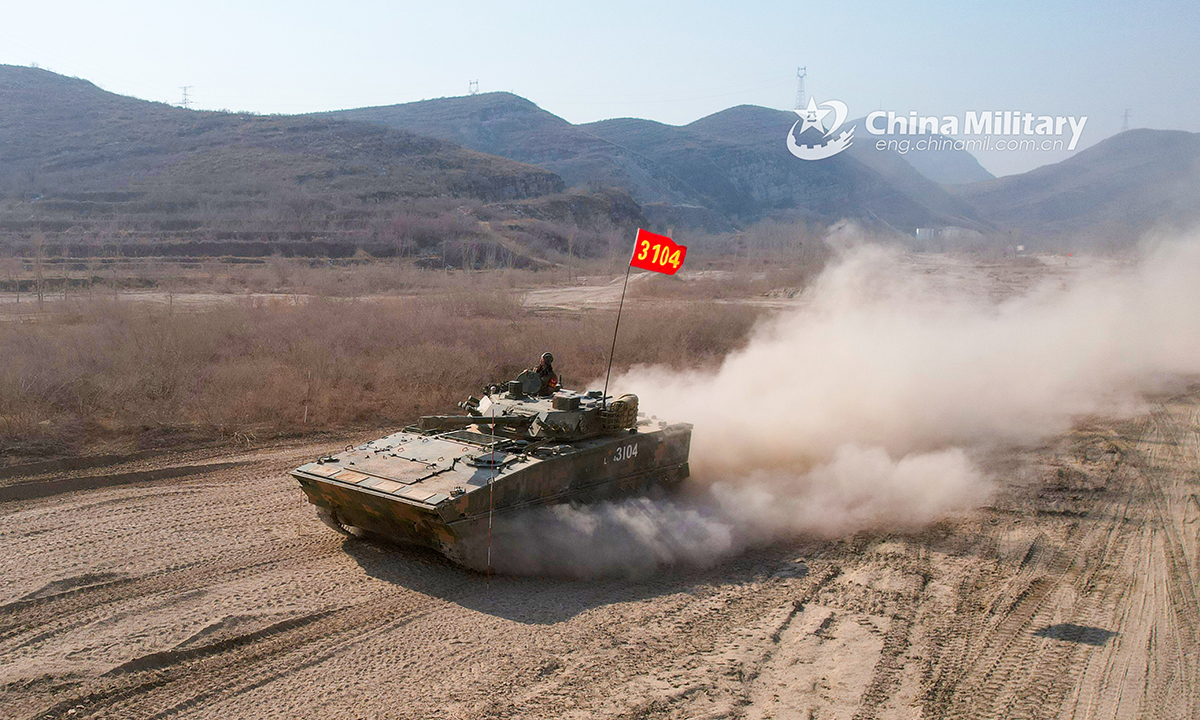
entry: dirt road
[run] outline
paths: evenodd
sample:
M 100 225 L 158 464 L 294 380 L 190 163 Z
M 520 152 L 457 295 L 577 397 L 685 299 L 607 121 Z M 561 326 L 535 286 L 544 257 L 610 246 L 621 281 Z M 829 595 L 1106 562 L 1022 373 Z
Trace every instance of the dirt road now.
M 0 680 L 4 718 L 347 718 L 621 717 L 872 718 L 949 717 L 1200 718 L 1200 613 L 1195 582 L 1200 575 L 1199 391 L 1155 403 L 1152 413 L 1132 421 L 1092 423 L 1044 448 L 998 453 L 987 461 L 1004 486 L 994 505 L 914 535 L 860 536 L 837 542 L 801 540 L 751 551 L 708 570 L 676 569 L 638 580 L 572 581 L 475 575 L 429 555 L 343 538 L 319 524 L 286 471 L 328 447 L 297 444 L 237 454 L 198 452 L 69 470 L 54 469 L 0 477 Z

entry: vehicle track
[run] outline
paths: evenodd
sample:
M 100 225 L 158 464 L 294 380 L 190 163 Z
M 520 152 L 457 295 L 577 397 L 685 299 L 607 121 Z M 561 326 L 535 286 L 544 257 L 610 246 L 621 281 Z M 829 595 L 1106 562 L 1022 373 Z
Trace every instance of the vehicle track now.
M 102 615 L 112 616 L 115 604 L 134 601 L 142 602 L 164 593 L 178 592 L 179 588 L 202 587 L 219 582 L 228 582 L 272 566 L 310 559 L 319 550 L 329 553 L 336 551 L 339 544 L 318 536 L 294 539 L 265 550 L 249 551 L 159 570 L 139 577 L 125 577 L 72 589 L 51 595 L 16 601 L 0 608 L 0 652 L 9 651 L 58 635 L 96 620 L 99 616 L 88 611 L 103 607 Z M 28 637 L 21 636 L 36 627 L 38 632 Z M 19 639 L 19 644 L 9 645 Z
M 920 603 L 931 579 L 928 554 L 918 550 L 916 561 L 907 563 L 909 572 L 918 576 L 921 580 L 916 592 L 897 603 L 898 611 L 891 618 L 891 624 L 884 638 L 882 651 L 875 665 L 870 683 L 862 695 L 860 707 L 853 720 L 875 720 L 894 692 L 905 664 L 902 655 L 909 649 L 912 632 L 917 619 Z
M 151 470 L 94 475 L 77 477 L 24 481 L 0 487 L 0 502 L 9 502 L 49 497 L 60 494 L 143 482 L 165 480 L 221 471 L 238 467 L 243 464 L 239 462 L 223 462 L 195 465 L 187 465 Z
M 1002 582 L 985 609 L 977 603 L 995 574 L 1004 575 L 1003 566 L 987 569 L 978 576 L 965 578 L 959 589 L 959 601 L 952 620 L 937 634 L 926 670 L 925 713 L 933 717 L 1035 717 L 1055 715 L 1059 700 L 1071 683 L 1072 658 L 1078 649 L 1074 644 L 1049 642 L 1034 635 L 1039 626 L 1052 626 L 1066 610 L 1074 620 L 1092 619 L 1089 609 L 1099 597 L 1120 596 L 1124 589 L 1101 579 L 1099 573 L 1118 565 L 1131 538 L 1127 529 L 1134 493 L 1113 487 L 1095 499 L 1087 515 L 1038 530 L 1008 581 Z M 1061 531 L 1061 539 L 1051 538 L 1046 532 Z
M 115 715 L 154 718 L 169 717 L 217 696 L 228 696 L 257 687 L 277 677 L 316 664 L 339 653 L 341 635 L 352 635 L 348 642 L 357 643 L 388 628 L 396 629 L 433 610 L 427 596 L 407 591 L 393 597 L 372 598 L 346 608 L 324 610 L 274 624 L 263 629 L 187 650 L 159 652 L 135 658 L 105 673 L 86 695 L 67 698 L 33 717 L 105 717 Z M 476 578 L 463 575 L 461 586 L 472 584 Z

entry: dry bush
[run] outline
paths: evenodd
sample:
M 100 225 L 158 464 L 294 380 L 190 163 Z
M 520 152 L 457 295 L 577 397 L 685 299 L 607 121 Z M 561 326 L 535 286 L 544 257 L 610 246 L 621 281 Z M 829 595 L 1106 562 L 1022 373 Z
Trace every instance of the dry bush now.
M 502 290 L 558 283 L 564 278 L 551 272 L 516 269 L 493 270 L 485 272 L 469 272 L 420 269 L 405 261 L 375 261 L 358 264 L 334 266 L 298 263 L 291 273 L 293 282 L 286 288 L 286 292 L 332 297 L 365 297 L 384 294 L 410 294 L 430 292 L 442 292 Z
M 823 269 L 832 256 L 832 250 L 824 240 L 825 230 L 799 222 L 782 222 L 767 219 L 735 233 L 707 233 L 699 230 L 676 234 L 674 240 L 689 247 L 687 264 L 677 276 L 656 275 L 644 278 L 629 287 L 633 297 L 681 300 L 741 299 L 764 295 L 793 294 L 801 289 Z
M 523 309 L 517 296 L 500 288 L 478 289 L 462 286 L 419 297 L 355 299 L 314 298 L 298 303 L 247 300 L 194 312 L 167 312 L 167 308 L 100 297 L 75 301 L 70 312 L 47 313 L 36 323 L 0 322 L 0 445 L 9 460 L 40 447 L 61 454 L 82 451 L 97 441 L 122 438 L 132 441 L 247 437 L 322 430 L 397 426 L 425 413 L 452 411 L 456 402 L 535 363 L 542 350 L 553 350 L 569 386 L 580 387 L 603 375 L 615 317 L 610 312 L 549 316 Z M 687 367 L 713 363 L 744 341 L 761 311 L 733 304 L 664 305 L 634 302 L 625 309 L 615 370 L 645 362 Z
M 510 289 L 559 283 L 567 279 L 567 270 L 494 269 L 481 272 L 434 270 L 417 267 L 409 260 L 362 258 L 343 260 L 271 257 L 261 260 L 233 263 L 216 260 L 189 264 L 182 268 L 161 263 L 145 263 L 120 267 L 115 285 L 119 287 L 152 287 L 161 292 L 189 292 L 234 294 L 257 293 L 288 295 L 296 294 L 335 297 L 362 297 L 378 295 L 411 294 L 433 290 L 478 289 Z M 97 281 L 108 283 L 107 277 Z

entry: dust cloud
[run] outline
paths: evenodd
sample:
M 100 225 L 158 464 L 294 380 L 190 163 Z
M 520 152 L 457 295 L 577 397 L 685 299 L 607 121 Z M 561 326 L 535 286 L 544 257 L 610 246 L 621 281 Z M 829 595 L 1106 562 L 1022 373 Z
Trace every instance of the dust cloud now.
M 500 570 L 581 576 L 648 572 L 671 563 L 709 565 L 751 546 L 798 535 L 838 536 L 859 531 L 917 528 L 947 514 L 986 504 L 994 485 L 971 459 L 980 450 L 1031 442 L 1067 430 L 1076 418 L 1093 413 L 1128 414 L 1141 410 L 1145 393 L 1166 390 L 1200 368 L 1200 241 L 1161 243 L 1126 265 L 1099 263 L 998 301 L 981 292 L 983 276 L 952 283 L 889 248 L 849 245 L 808 290 L 798 307 L 760 326 L 744 349 L 729 356 L 715 372 L 682 373 L 661 367 L 636 367 L 612 386 L 639 394 L 642 408 L 662 418 L 692 422 L 691 478 L 683 496 L 667 500 L 634 499 L 595 506 L 549 508 L 498 527 L 496 565 Z

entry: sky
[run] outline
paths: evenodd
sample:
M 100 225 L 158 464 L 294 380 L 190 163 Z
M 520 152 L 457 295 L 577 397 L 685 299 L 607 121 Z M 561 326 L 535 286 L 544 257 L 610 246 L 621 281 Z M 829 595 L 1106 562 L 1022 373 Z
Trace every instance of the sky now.
M 296 113 L 390 104 L 465 94 L 474 80 L 481 92 L 509 90 L 576 124 L 614 117 L 641 117 L 679 126 L 740 103 L 792 110 L 796 99 L 796 67 L 807 67 L 806 90 L 819 102 L 834 98 L 847 103 L 852 119 L 874 110 L 963 117 L 967 111 L 1018 110 L 1039 115 L 1087 117 L 1076 152 L 1120 131 L 1127 108 L 1130 127 L 1200 131 L 1200 3 L 1179 1 L 957 3 L 945 1 L 907 5 L 877 0 L 848 3 L 772 2 L 442 2 L 209 0 L 203 3 L 44 0 L 6 5 L 0 32 L 0 63 L 37 66 L 88 80 L 115 93 L 178 105 L 186 85 L 195 108 L 276 113 Z M 976 152 L 983 166 L 998 176 L 1016 173 L 1068 158 L 1072 152 Z

